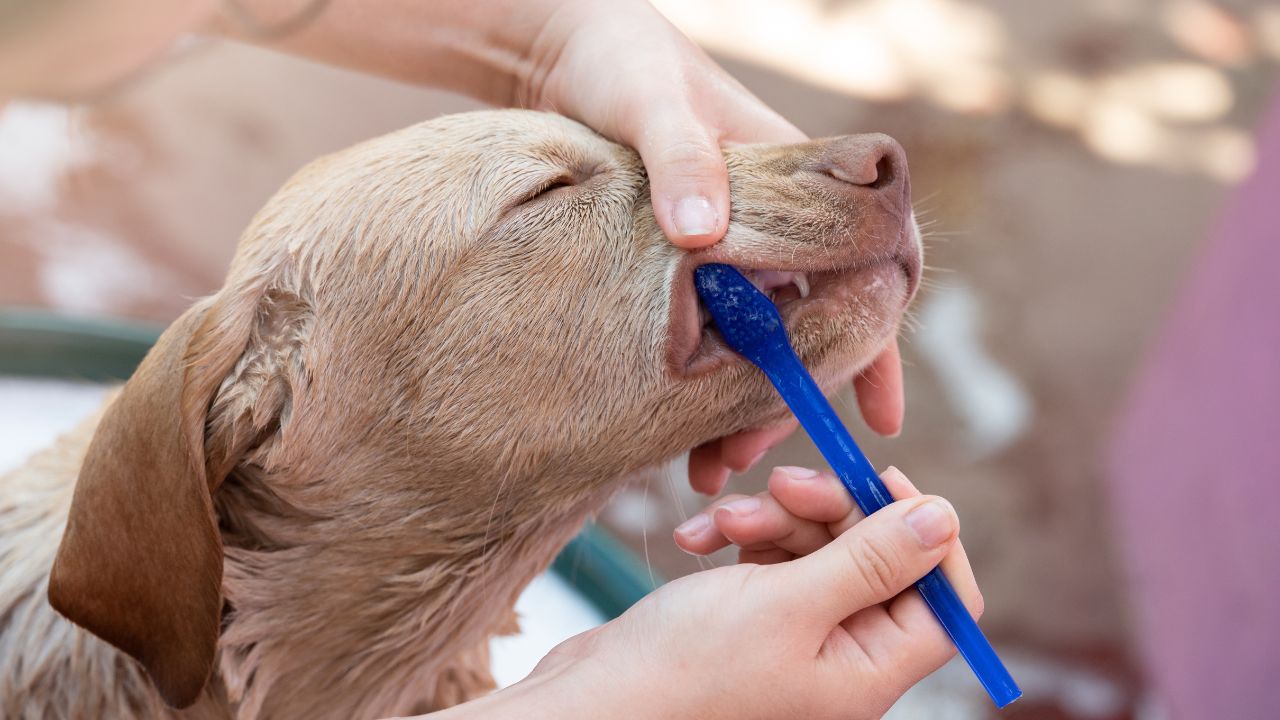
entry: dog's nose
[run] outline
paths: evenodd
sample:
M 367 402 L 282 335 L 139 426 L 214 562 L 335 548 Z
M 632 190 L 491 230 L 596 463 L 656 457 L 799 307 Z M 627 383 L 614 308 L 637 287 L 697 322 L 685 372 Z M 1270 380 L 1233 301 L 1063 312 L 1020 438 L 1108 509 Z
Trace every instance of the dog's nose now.
M 905 152 L 899 143 L 887 134 L 866 134 L 841 137 L 828 141 L 810 169 L 838 182 L 835 186 L 843 193 L 859 196 L 873 193 L 900 211 L 908 204 L 908 176 Z

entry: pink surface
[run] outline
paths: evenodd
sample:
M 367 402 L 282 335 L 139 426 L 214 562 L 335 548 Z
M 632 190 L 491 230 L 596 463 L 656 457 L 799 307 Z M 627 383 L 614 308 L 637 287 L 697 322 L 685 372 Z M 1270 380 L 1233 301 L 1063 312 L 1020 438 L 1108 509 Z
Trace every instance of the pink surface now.
M 1176 720 L 1276 717 L 1280 684 L 1280 104 L 1276 102 L 1261 129 L 1258 171 L 1235 193 L 1176 305 L 1172 317 L 1135 388 L 1127 414 L 1122 418 L 1112 456 L 1110 485 L 1123 556 L 1130 574 L 1138 637 L 1150 675 Z

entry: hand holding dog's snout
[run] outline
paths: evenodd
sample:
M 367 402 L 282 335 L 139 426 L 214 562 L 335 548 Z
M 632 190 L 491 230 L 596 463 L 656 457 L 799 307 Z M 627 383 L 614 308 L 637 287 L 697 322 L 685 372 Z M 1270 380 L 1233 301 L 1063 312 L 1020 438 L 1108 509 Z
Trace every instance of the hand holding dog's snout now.
M 645 2 L 569 3 L 549 20 L 531 56 L 551 60 L 534 71 L 528 101 L 534 106 L 558 111 L 577 118 L 601 133 L 638 150 L 649 176 L 655 217 L 668 239 L 681 249 L 696 249 L 717 243 L 727 231 L 730 205 L 728 176 L 721 147 L 739 144 L 803 142 L 806 136 L 749 92 Z

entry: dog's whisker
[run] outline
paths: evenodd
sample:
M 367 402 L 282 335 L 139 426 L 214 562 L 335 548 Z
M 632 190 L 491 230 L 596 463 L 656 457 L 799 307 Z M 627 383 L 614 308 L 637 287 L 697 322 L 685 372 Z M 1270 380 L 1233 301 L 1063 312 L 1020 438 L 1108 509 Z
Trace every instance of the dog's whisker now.
M 690 518 L 688 512 L 679 493 L 675 478 L 671 471 L 672 465 L 668 464 L 664 469 L 664 473 L 670 496 L 681 524 Z M 716 566 L 710 558 L 700 555 L 694 555 L 693 557 L 700 570 L 707 570 Z
M 641 525 L 642 533 L 642 541 L 643 553 L 647 571 L 649 576 L 650 586 L 656 588 L 657 584 L 653 570 L 649 549 L 647 534 L 648 526 L 648 499 L 652 476 L 646 476 L 644 483 L 644 489 L 642 495 L 642 521 Z
M 930 211 L 934 208 L 929 207 L 929 203 L 940 195 L 941 190 L 936 190 L 924 196 L 913 201 L 913 206 L 919 207 L 924 206 L 924 211 Z

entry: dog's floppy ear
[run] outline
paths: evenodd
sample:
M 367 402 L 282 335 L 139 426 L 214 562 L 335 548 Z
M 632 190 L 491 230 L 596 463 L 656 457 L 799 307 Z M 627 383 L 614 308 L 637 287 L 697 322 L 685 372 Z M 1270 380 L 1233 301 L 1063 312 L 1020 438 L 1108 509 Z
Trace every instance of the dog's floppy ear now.
M 223 555 L 211 494 L 231 468 L 226 449 L 209 453 L 204 446 L 205 422 L 213 395 L 244 350 L 252 315 L 252 307 L 231 314 L 224 305 L 201 303 L 168 328 L 105 413 L 87 451 L 74 492 L 68 523 L 51 574 L 48 599 L 58 612 L 141 662 L 167 704 L 182 708 L 197 700 L 213 668 L 222 610 L 221 584 Z

